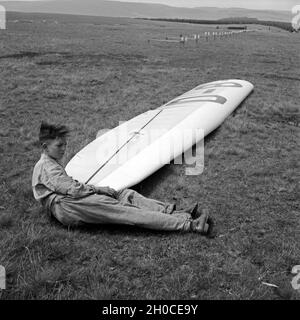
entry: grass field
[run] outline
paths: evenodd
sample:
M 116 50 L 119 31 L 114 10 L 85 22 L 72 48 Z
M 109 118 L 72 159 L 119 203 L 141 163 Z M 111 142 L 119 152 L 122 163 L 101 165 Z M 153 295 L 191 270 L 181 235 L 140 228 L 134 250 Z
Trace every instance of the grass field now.
M 292 267 L 300 264 L 299 155 L 299 34 L 293 34 L 277 29 L 258 26 L 258 30 L 240 35 L 234 39 L 208 41 L 201 40 L 197 46 L 191 40 L 183 49 L 176 43 L 147 43 L 148 39 L 217 31 L 214 26 L 209 26 L 111 18 L 81 18 L 79 23 L 72 17 L 32 16 L 32 23 L 27 16 L 10 15 L 7 30 L 0 30 L 0 139 L 1 168 L 0 191 L 0 264 L 7 269 L 7 289 L 0 291 L 0 299 L 300 299 L 300 292 L 292 288 Z M 205 139 L 205 170 L 200 176 L 185 176 L 185 165 L 169 164 L 134 188 L 147 196 L 168 201 L 177 201 L 178 207 L 184 207 L 197 200 L 209 209 L 216 223 L 216 237 L 210 239 L 194 234 L 155 232 L 118 226 L 101 226 L 93 228 L 67 229 L 49 219 L 33 198 L 31 187 L 32 169 L 40 154 L 36 137 L 41 120 L 66 124 L 72 129 L 65 162 L 96 136 L 98 130 L 112 127 L 142 112 L 159 106 L 178 95 L 202 83 L 229 78 L 240 78 L 253 82 L 255 90 L 243 104 L 213 133 Z M 278 285 L 277 289 L 263 285 L 262 281 Z

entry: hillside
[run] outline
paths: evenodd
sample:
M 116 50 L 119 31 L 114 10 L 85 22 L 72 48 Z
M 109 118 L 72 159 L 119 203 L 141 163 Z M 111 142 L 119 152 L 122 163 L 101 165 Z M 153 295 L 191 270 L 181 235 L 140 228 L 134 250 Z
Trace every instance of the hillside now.
M 148 4 L 124 2 L 113 1 L 91 0 L 83 1 L 79 0 L 65 1 L 53 1 L 41 2 L 33 1 L 19 2 L 21 1 L 0 2 L 8 11 L 32 12 L 51 13 L 59 13 L 85 15 L 107 16 L 114 17 L 125 17 L 166 18 L 206 19 L 219 19 L 231 17 L 243 17 L 256 18 L 261 20 L 284 21 L 288 22 L 291 21 L 291 13 L 288 11 L 271 11 L 251 10 L 240 8 L 218 8 L 210 7 L 188 8 L 180 8 L 157 4 Z

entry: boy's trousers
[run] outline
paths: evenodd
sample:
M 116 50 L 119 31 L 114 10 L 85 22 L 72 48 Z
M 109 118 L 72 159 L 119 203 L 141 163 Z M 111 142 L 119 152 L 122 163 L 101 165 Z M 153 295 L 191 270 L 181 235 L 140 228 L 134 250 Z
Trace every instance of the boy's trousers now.
M 157 230 L 166 230 L 170 231 L 174 230 L 190 231 L 192 218 L 189 213 L 182 211 L 174 211 L 174 204 L 165 203 L 152 199 L 147 198 L 135 191 L 130 189 L 125 189 L 120 192 L 116 198 L 103 195 L 94 194 L 83 198 L 73 198 L 66 196 L 57 196 L 52 203 L 50 211 L 55 218 L 63 224 L 67 226 L 76 226 L 86 224 L 123 224 L 130 225 Z

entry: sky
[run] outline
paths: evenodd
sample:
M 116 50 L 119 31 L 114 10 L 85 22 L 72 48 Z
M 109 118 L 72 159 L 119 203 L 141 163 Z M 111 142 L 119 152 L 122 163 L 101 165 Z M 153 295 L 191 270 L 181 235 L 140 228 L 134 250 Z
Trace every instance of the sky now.
M 129 2 L 152 3 L 159 3 L 168 5 L 172 6 L 185 7 L 238 7 L 251 9 L 272 10 L 286 10 L 290 11 L 295 5 L 300 4 L 300 0 L 115 0 L 118 1 Z M 14 0 L 0 0 L 3 1 L 16 1 Z M 29 1 L 27 0 L 18 0 L 21 1 Z M 42 1 L 40 0 L 33 0 L 36 1 Z M 107 0 L 110 1 L 115 1 L 113 0 Z

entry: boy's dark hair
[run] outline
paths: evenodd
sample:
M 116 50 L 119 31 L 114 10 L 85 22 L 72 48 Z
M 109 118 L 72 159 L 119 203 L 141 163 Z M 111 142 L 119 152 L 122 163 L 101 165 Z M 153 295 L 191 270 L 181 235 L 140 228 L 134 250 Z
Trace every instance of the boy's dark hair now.
M 53 140 L 57 138 L 60 138 L 68 136 L 69 130 L 66 126 L 62 125 L 54 125 L 43 121 L 41 124 L 40 128 L 39 137 L 39 141 L 41 145 L 47 141 L 48 140 Z

